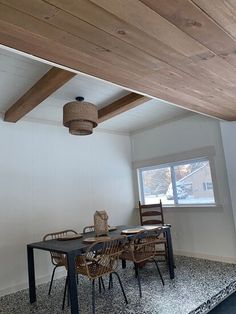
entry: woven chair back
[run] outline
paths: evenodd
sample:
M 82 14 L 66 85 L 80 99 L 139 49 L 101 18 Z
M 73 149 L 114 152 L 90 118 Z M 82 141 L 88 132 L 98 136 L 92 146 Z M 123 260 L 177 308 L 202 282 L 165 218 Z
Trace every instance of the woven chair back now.
M 81 266 L 81 268 L 85 268 L 85 273 L 89 278 L 94 279 L 113 272 L 117 268 L 118 264 L 119 256 L 122 254 L 124 245 L 126 241 L 126 236 L 120 236 L 115 238 L 104 241 L 99 241 L 99 240 L 88 247 L 85 254 L 77 258 L 77 264 L 78 270 Z
M 131 255 L 131 259 L 136 263 L 139 263 L 155 257 L 157 240 L 161 233 L 163 232 L 162 227 L 157 227 L 156 229 L 148 230 L 139 233 L 131 239 L 128 245 L 128 249 Z
M 95 232 L 95 226 L 93 225 L 89 225 L 91 226 L 85 226 L 83 229 L 83 234 L 85 234 L 91 232 Z M 109 224 L 108 226 L 108 230 L 110 228 Z
M 43 241 L 46 241 L 56 239 L 67 236 L 67 235 L 72 234 L 78 234 L 77 232 L 71 229 L 67 229 L 69 230 L 65 230 L 57 232 L 50 233 L 46 234 L 43 238 Z M 55 266 L 63 263 L 63 254 L 58 253 L 54 252 L 50 252 L 51 256 L 51 260 L 53 265 L 55 265 Z
M 83 234 L 89 233 L 90 232 L 94 232 L 95 230 L 95 229 L 94 225 L 89 225 L 91 226 L 85 226 L 83 229 Z

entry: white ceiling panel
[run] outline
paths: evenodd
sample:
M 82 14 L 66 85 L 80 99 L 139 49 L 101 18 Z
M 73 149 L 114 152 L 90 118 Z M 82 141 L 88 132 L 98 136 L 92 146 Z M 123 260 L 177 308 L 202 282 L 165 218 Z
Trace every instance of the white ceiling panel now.
M 86 101 L 93 103 L 99 107 L 102 107 L 110 103 L 119 98 L 128 94 L 130 92 L 125 90 L 110 83 L 105 82 L 95 78 L 90 77 L 83 75 L 78 75 L 72 79 L 54 93 L 45 101 L 41 104 L 61 106 L 67 102 L 75 100 L 75 97 L 79 96 L 83 96 Z
M 72 79 L 54 93 L 28 114 L 25 118 L 29 120 L 62 125 L 62 112 L 64 104 L 75 99 L 76 96 L 82 96 L 88 101 L 96 105 L 100 108 L 105 106 L 122 97 L 130 93 L 129 91 L 107 82 L 88 76 L 78 74 Z M 0 112 L 3 113 L 36 82 L 50 69 L 49 65 L 6 50 L 0 49 Z M 135 108 L 110 119 L 100 124 L 97 128 L 115 131 L 130 132 L 147 127 L 151 125 L 157 124 L 186 115 L 187 111 L 166 102 L 159 100 L 152 100 Z
M 121 131 L 130 132 L 149 127 L 155 125 L 162 124 L 169 121 L 173 119 L 179 118 L 186 115 L 187 111 L 185 110 L 169 104 L 166 102 L 159 100 L 153 99 L 141 105 L 123 113 L 114 117 L 111 119 L 101 123 L 99 127 L 107 129 L 112 129 L 117 131 Z
M 0 91 L 1 89 L 0 98 L 0 112 L 4 112 L 21 96 L 50 69 L 49 65 L 27 58 L 12 52 L 6 50 L 0 49 Z

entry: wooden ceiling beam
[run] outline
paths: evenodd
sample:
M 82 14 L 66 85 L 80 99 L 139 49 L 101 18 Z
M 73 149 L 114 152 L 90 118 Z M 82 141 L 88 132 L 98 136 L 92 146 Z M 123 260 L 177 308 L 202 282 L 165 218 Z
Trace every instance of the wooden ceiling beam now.
M 77 74 L 67 71 L 54 67 L 53 67 L 38 81 L 19 99 L 7 110 L 4 117 L 4 121 L 9 122 L 16 122 L 27 114 L 62 86 Z
M 99 123 L 103 122 L 115 116 L 133 108 L 144 103 L 151 99 L 147 97 L 139 94 L 133 93 L 131 93 L 117 100 L 103 108 L 99 109 L 98 112 Z

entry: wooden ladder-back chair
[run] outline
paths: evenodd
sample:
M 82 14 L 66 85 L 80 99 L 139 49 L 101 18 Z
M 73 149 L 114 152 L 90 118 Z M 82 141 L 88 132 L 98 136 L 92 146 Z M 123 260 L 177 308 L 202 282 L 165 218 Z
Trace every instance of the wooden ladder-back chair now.
M 119 275 L 116 271 L 118 264 L 119 258 L 123 251 L 124 243 L 126 242 L 126 238 L 123 235 L 118 237 L 114 238 L 103 241 L 97 241 L 88 247 L 85 254 L 77 257 L 76 266 L 76 270 L 77 274 L 80 274 L 88 277 L 92 282 L 92 305 L 93 313 L 95 313 L 95 280 L 101 278 L 105 275 L 115 274 L 118 279 L 124 298 L 126 304 L 128 304 L 127 298 Z M 64 308 L 66 293 L 68 282 L 68 277 L 67 277 L 65 286 L 63 304 L 63 308 Z M 64 264 L 67 264 L 66 259 Z
M 54 252 L 50 252 L 51 257 L 51 261 L 54 266 L 54 267 L 51 278 L 48 294 L 49 296 L 51 293 L 52 285 L 56 269 L 59 267 L 61 267 L 65 266 L 63 256 L 63 254 L 61 254 Z M 43 241 L 46 241 L 56 239 L 67 236 L 67 235 L 74 234 L 76 235 L 77 233 L 76 231 L 69 229 L 70 230 L 65 230 L 57 232 L 47 234 L 43 237 Z
M 160 203 L 154 204 L 142 205 L 140 201 L 139 202 L 140 217 L 141 225 L 156 225 L 156 224 L 160 225 L 164 225 L 164 218 L 163 214 L 162 203 L 160 199 Z
M 164 281 L 157 262 L 155 259 L 156 251 L 156 245 L 158 236 L 162 233 L 162 227 L 158 227 L 155 229 L 143 231 L 131 238 L 120 257 L 122 260 L 126 260 L 134 262 L 135 267 L 135 271 L 138 281 L 140 298 L 142 295 L 141 284 L 139 270 L 140 264 L 144 263 L 150 260 L 153 260 L 155 264 L 163 285 L 164 285 Z
M 141 225 L 164 225 L 164 218 L 162 204 L 161 200 L 160 199 L 160 203 L 152 204 L 142 205 L 140 201 L 139 202 L 139 207 L 140 219 Z M 165 260 L 167 260 L 167 245 L 166 240 L 163 236 L 160 236 L 158 240 L 159 240 L 158 244 L 162 245 L 163 249 L 157 249 L 156 251 L 156 255 L 165 257 Z

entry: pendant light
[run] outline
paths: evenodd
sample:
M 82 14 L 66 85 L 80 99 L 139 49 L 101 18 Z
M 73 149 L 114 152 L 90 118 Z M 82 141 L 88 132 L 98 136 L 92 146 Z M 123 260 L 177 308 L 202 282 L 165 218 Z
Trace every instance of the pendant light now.
M 97 106 L 94 105 L 88 102 L 85 102 L 83 97 L 79 96 L 80 97 L 76 97 L 76 101 L 70 102 L 64 105 L 63 110 L 63 124 L 64 126 L 69 128 L 69 132 L 74 135 L 89 135 L 93 133 L 93 128 L 95 128 L 98 124 L 98 113 Z

